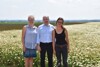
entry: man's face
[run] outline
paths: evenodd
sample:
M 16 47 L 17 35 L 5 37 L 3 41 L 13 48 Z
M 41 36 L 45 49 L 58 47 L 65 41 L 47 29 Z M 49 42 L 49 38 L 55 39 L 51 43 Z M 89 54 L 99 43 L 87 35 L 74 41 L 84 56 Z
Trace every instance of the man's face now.
M 49 22 L 49 17 L 43 17 L 44 24 L 48 24 Z

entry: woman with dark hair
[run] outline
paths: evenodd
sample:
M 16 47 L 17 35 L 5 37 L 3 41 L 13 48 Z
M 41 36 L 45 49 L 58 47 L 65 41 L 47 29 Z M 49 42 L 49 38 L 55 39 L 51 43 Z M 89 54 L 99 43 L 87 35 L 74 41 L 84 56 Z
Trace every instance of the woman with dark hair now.
M 64 21 L 63 18 L 59 17 L 56 22 L 56 26 L 52 33 L 52 38 L 53 42 L 52 46 L 53 44 L 53 50 L 56 55 L 57 59 L 57 67 L 61 67 L 61 56 L 63 60 L 63 65 L 64 67 L 68 67 L 68 65 L 67 61 L 69 49 L 69 45 L 68 32 L 63 26 Z

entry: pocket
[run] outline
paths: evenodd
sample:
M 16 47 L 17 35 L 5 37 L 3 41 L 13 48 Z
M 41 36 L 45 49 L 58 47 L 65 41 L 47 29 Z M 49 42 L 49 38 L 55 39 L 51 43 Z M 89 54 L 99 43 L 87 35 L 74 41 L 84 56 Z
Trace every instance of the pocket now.
M 61 48 L 57 45 L 56 44 L 55 49 L 57 52 L 61 50 Z
M 30 56 L 32 57 L 36 57 L 36 51 L 37 50 L 33 49 L 31 50 L 30 51 Z
M 63 48 L 67 49 L 67 45 L 63 45 Z
M 29 50 L 26 50 L 24 53 L 25 58 L 26 57 L 29 57 Z

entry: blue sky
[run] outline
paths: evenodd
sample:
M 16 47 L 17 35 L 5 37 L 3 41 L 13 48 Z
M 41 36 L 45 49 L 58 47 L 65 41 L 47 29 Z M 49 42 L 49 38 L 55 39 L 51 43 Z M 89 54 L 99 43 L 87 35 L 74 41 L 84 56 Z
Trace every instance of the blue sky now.
M 7 19 L 11 20 L 12 18 L 12 20 L 17 19 L 27 19 L 27 16 L 30 15 L 34 15 L 36 19 L 40 19 L 41 21 L 42 17 L 42 16 L 46 15 L 50 17 L 50 19 L 57 19 L 58 17 L 62 17 L 67 20 L 68 18 L 68 20 L 77 19 L 100 19 L 100 0 L 0 0 L 0 20 L 4 20 Z

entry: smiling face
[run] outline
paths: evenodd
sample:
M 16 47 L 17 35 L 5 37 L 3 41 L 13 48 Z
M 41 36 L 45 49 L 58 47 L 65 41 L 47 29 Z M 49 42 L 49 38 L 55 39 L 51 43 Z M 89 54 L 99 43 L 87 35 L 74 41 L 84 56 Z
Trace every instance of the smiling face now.
M 57 22 L 57 26 L 62 26 L 63 25 L 63 21 L 62 20 L 58 20 Z
M 34 17 L 33 16 L 29 16 L 28 19 L 29 24 L 30 23 L 34 23 Z
M 56 25 L 60 27 L 62 27 L 64 21 L 63 18 L 58 18 L 56 22 Z
M 47 24 L 45 25 L 49 24 L 49 17 L 48 16 L 44 16 L 43 19 L 44 24 Z

